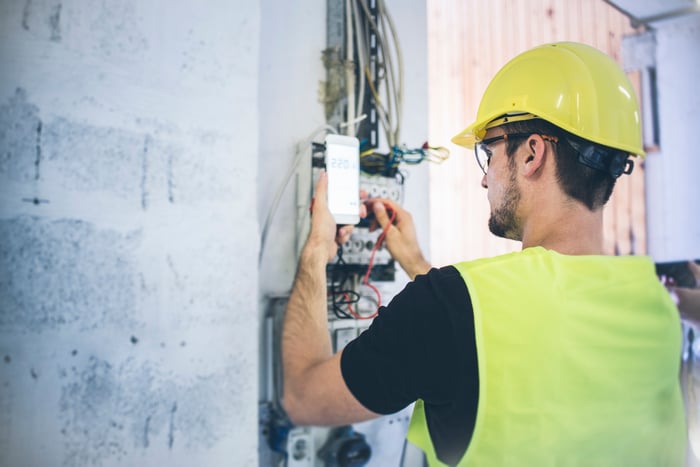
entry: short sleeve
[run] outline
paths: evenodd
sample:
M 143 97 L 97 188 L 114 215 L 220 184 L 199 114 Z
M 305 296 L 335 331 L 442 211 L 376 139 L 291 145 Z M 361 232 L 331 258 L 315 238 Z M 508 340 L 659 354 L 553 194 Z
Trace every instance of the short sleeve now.
M 474 353 L 474 349 L 467 348 L 465 336 L 473 335 L 473 314 L 466 286 L 458 271 L 452 266 L 440 269 L 431 269 L 426 275 L 418 276 L 401 291 L 387 306 L 382 308 L 370 327 L 357 338 L 346 346 L 341 356 L 341 369 L 346 385 L 358 401 L 370 410 L 383 415 L 399 411 L 419 398 L 430 404 L 449 404 L 454 398 L 458 385 L 455 379 L 468 378 L 468 352 Z

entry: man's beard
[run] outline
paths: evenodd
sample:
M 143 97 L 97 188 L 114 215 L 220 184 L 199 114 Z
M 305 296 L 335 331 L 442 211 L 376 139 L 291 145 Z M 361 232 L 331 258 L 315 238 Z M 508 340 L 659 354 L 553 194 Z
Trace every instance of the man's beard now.
M 510 182 L 505 192 L 501 205 L 492 212 L 488 222 L 489 229 L 495 236 L 513 240 L 521 240 L 521 228 L 520 223 L 516 215 L 516 211 L 521 197 L 521 193 L 516 183 L 515 170 L 511 172 Z

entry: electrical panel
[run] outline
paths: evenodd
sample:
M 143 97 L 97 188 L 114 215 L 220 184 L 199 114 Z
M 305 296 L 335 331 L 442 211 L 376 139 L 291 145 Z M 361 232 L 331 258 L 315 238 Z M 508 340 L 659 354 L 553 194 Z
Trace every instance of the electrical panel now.
M 384 199 L 399 205 L 403 204 L 405 175 L 401 165 L 441 161 L 447 158 L 448 150 L 425 143 L 413 150 L 400 142 L 402 95 L 402 61 L 397 41 L 397 34 L 383 0 L 327 0 L 327 47 L 321 54 L 328 78 L 321 91 L 327 123 L 320 131 L 356 137 L 359 142 L 360 193 L 368 208 L 368 217 L 359 221 L 349 239 L 338 248 L 338 253 L 327 265 L 328 328 L 334 352 L 338 352 L 367 329 L 388 297 L 386 291 L 394 286 L 396 266 L 383 240 L 386 233 L 375 221 L 368 203 L 373 199 Z M 363 467 L 376 451 L 372 443 L 382 439 L 381 451 L 393 453 L 392 460 L 402 457 L 410 409 L 363 424 L 362 430 L 353 426 L 333 428 L 292 426 L 282 407 L 281 333 L 288 296 L 268 297 L 261 341 L 264 343 L 261 382 L 264 395 L 259 408 L 260 466 L 312 467 L 350 465 Z M 326 164 L 326 147 L 317 132 L 298 145 L 290 173 L 296 189 L 296 254 L 299 258 L 310 229 L 310 207 L 315 183 Z M 270 221 L 269 216 L 263 230 L 261 252 Z M 279 200 L 284 190 L 282 186 L 275 200 Z

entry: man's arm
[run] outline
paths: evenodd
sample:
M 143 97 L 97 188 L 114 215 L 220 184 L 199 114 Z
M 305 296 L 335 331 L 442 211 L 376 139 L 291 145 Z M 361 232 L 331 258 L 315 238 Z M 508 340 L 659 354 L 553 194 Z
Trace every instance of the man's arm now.
M 340 368 L 340 353 L 333 355 L 327 321 L 326 264 L 337 253 L 336 224 L 327 206 L 327 177 L 323 172 L 316 186 L 310 235 L 301 255 L 295 282 L 288 304 L 284 321 L 282 338 L 283 382 L 284 386 L 283 405 L 293 423 L 301 425 L 342 425 L 366 420 L 380 416 L 367 409 L 355 399 L 345 384 Z M 343 227 L 339 233 L 341 242 L 348 238 L 352 227 Z

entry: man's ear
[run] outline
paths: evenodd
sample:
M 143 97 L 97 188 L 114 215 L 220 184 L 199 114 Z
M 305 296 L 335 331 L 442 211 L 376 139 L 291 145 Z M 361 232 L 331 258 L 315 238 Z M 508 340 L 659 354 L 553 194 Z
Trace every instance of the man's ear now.
M 528 177 L 534 176 L 541 172 L 542 169 L 546 160 L 547 153 L 546 148 L 546 143 L 540 135 L 532 134 L 528 139 L 525 145 L 522 146 L 525 152 L 526 153 L 522 156 L 521 171 L 523 176 Z

